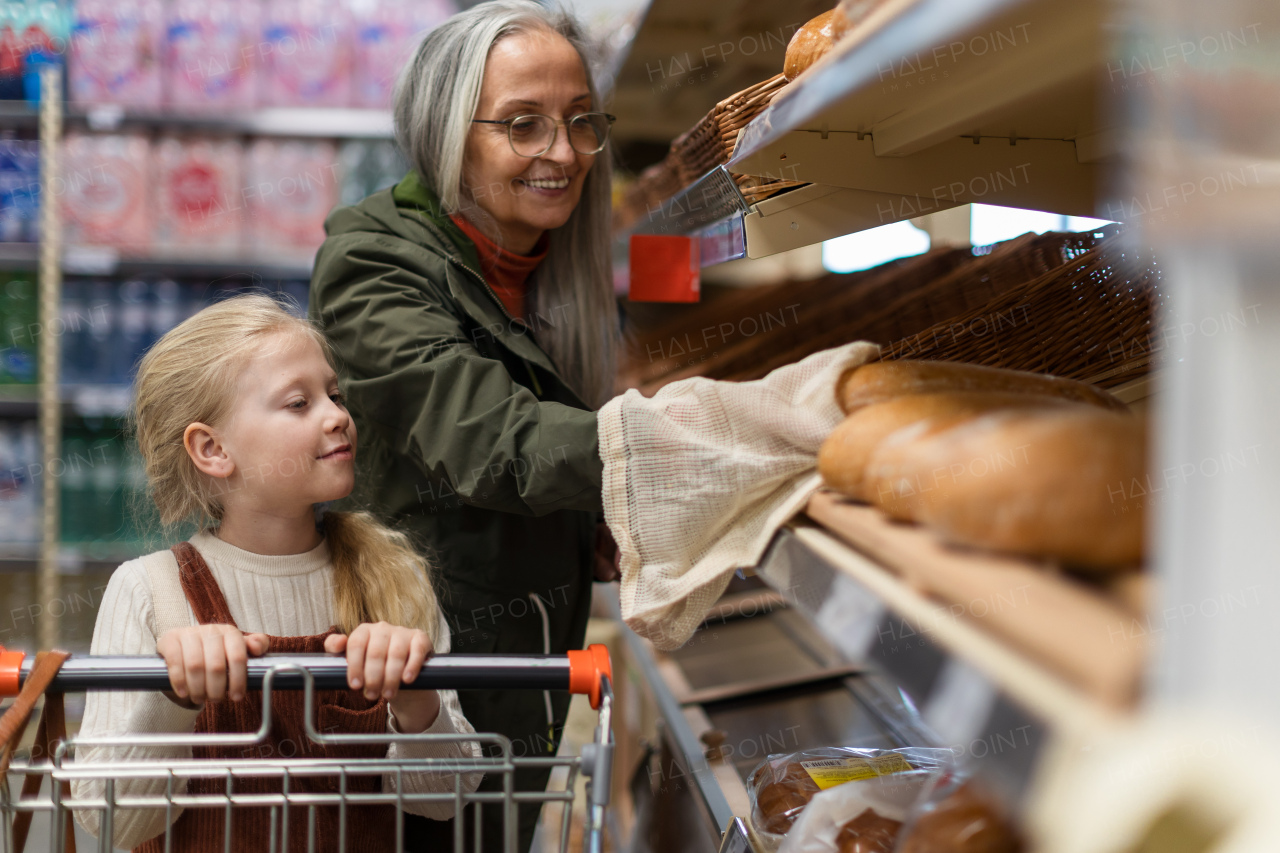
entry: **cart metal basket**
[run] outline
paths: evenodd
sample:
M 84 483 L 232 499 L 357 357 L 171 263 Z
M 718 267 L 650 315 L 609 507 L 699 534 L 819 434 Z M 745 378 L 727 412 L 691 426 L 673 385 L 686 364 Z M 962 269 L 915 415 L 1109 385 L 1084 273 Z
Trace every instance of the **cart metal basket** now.
M 245 808 L 269 809 L 269 830 L 259 849 L 272 853 L 296 850 L 348 850 L 347 813 L 351 807 L 396 806 L 395 850 L 403 849 L 403 806 L 417 802 L 452 802 L 455 811 L 453 850 L 481 849 L 480 802 L 502 811 L 503 851 L 516 851 L 517 804 L 563 802 L 557 850 L 568 850 L 576 775 L 588 778 L 586 825 L 582 833 L 582 850 L 601 851 L 604 813 L 609 801 L 613 742 L 610 727 L 612 697 L 610 660 L 604 645 L 562 655 L 442 655 L 429 659 L 415 682 L 401 689 L 511 689 L 564 690 L 587 695 L 599 715 L 594 738 L 577 756 L 525 757 L 513 754 L 511 740 L 499 734 L 326 734 L 315 729 L 315 690 L 347 690 L 345 659 L 327 655 L 270 655 L 249 660 L 248 688 L 263 691 L 263 716 L 259 731 L 241 734 L 140 735 L 88 738 L 71 737 L 51 745 L 50 754 L 36 760 L 13 753 L 36 697 L 19 695 L 23 687 L 38 695 L 32 674 L 39 662 L 0 647 L 0 697 L 19 696 L 6 709 L 0 728 L 10 736 L 5 747 L 13 761 L 7 774 L 0 774 L 0 852 L 21 853 L 32 817 L 48 831 L 48 850 L 57 853 L 70 849 L 71 815 L 87 810 L 98 813 L 98 851 L 111 851 L 112 825 L 119 809 L 161 809 L 170 827 L 175 809 L 217 809 L 223 814 L 223 850 L 232 851 L 232 824 Z M 77 747 L 231 746 L 250 749 L 265 742 L 271 729 L 272 691 L 303 689 L 307 736 L 318 745 L 356 745 L 469 741 L 481 744 L 481 758 L 290 758 L 278 755 L 228 760 L 213 759 L 76 761 Z M 50 694 L 94 690 L 160 691 L 169 689 L 168 670 L 160 657 L 69 655 L 44 690 Z M 566 767 L 567 777 L 563 789 L 528 791 L 516 790 L 516 769 Z M 452 792 L 407 792 L 400 783 L 404 774 L 427 772 L 452 778 Z M 236 780 L 278 779 L 278 793 L 237 793 Z M 317 815 L 321 809 L 337 810 L 337 839 L 317 836 Z M 77 799 L 70 795 L 72 781 L 100 779 L 103 796 Z M 480 773 L 500 780 L 499 790 L 467 791 L 466 779 Z M 383 777 L 381 792 L 349 791 L 349 781 L 367 776 Z M 187 793 L 186 779 L 217 780 L 223 793 Z M 22 796 L 12 796 L 9 783 L 13 776 L 28 777 Z M 319 777 L 334 780 L 320 789 L 299 782 Z M 177 850 L 167 830 L 161 840 L 165 851 Z M 464 830 L 474 815 L 475 835 L 468 839 Z

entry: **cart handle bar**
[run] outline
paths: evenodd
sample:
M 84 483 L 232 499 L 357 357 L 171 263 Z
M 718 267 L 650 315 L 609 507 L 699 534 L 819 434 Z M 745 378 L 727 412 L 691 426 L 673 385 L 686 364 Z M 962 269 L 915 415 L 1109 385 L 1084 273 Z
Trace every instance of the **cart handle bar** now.
M 594 710 L 599 708 L 602 679 L 611 676 L 611 661 L 605 645 L 595 644 L 584 650 L 572 650 L 563 655 L 445 654 L 427 660 L 414 682 L 403 686 L 409 689 L 509 689 L 564 690 L 589 696 Z M 113 656 L 71 655 L 64 663 L 48 688 L 51 692 L 76 692 L 90 690 L 139 691 L 164 691 L 171 687 L 165 661 L 157 656 Z M 266 671 L 280 664 L 300 667 L 312 674 L 316 690 L 348 690 L 345 657 L 323 654 L 270 654 L 248 659 L 247 688 L 260 691 Z M 34 661 L 23 652 L 6 650 L 0 645 L 0 698 L 15 696 L 34 668 Z M 288 670 L 277 673 L 272 686 L 281 689 L 303 689 L 305 678 L 299 672 Z

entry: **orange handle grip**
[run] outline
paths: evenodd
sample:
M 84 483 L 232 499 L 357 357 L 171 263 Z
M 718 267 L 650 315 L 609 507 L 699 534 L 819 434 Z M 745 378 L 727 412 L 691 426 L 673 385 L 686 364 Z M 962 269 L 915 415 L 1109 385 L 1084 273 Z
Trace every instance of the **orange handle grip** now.
M 16 696 L 20 691 L 20 669 L 26 653 L 22 651 L 9 651 L 0 645 L 0 697 L 7 697 Z
M 611 662 L 606 645 L 600 644 L 593 644 L 584 650 L 569 650 L 567 654 L 570 666 L 569 689 L 571 693 L 587 695 L 590 699 L 591 707 L 598 710 L 601 701 L 602 679 L 607 676 L 612 681 Z

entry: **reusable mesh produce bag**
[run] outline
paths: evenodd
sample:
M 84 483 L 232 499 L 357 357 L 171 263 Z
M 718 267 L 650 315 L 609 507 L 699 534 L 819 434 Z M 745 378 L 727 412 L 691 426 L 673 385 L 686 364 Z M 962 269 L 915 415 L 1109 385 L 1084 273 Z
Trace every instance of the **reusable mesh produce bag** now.
M 878 346 L 863 341 L 816 353 L 753 382 L 720 382 L 697 377 L 670 383 L 648 399 L 633 389 L 607 403 L 599 413 L 600 452 L 604 463 L 603 498 L 606 519 L 621 550 L 621 613 L 627 625 L 663 650 L 679 648 L 692 634 L 721 595 L 735 569 L 756 565 L 776 530 L 803 506 L 821 482 L 815 470 L 818 447 L 843 417 L 835 398 L 836 381 L 843 370 L 878 357 Z

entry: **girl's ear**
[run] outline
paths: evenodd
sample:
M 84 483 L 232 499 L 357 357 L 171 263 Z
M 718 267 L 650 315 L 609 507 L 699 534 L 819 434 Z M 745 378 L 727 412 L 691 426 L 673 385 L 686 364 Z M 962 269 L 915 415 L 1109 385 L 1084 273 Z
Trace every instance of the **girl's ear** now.
M 202 423 L 190 423 L 184 432 L 183 440 L 186 451 L 198 470 L 207 475 L 217 478 L 228 478 L 235 470 L 235 464 L 220 441 L 212 427 Z

